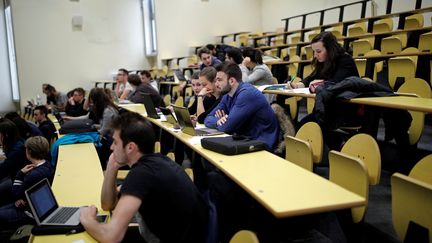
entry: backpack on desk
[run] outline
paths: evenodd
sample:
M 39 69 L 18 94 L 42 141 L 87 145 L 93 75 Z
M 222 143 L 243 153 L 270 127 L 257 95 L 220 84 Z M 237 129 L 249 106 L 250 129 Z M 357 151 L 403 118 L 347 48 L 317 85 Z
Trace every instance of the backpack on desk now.
M 229 155 L 233 155 L 247 153 L 267 149 L 266 144 L 260 141 L 251 139 L 247 137 L 243 136 L 233 135 L 234 136 L 220 137 L 214 137 L 204 138 L 200 141 L 203 148 L 219 153 Z
M 93 120 L 89 119 L 76 119 L 78 120 L 73 120 L 67 121 L 62 124 L 60 129 L 59 132 L 60 134 L 79 133 L 96 131 L 96 130 L 93 125 Z

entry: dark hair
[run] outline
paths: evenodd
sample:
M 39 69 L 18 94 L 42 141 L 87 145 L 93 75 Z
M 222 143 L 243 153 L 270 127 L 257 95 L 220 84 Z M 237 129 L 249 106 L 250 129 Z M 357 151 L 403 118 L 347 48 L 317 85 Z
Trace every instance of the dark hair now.
M 142 153 L 147 154 L 154 153 L 155 136 L 153 128 L 151 124 L 144 118 L 140 114 L 133 112 L 125 112 L 113 119 L 111 126 L 112 130 L 119 130 L 121 139 L 124 147 L 128 142 L 134 142 Z
M 191 79 L 199 79 L 200 75 L 201 72 L 199 71 L 197 71 L 193 73 Z
M 201 58 L 201 55 L 205 53 L 206 54 L 207 54 L 211 55 L 211 51 L 206 47 L 203 47 L 199 49 L 198 52 L 198 57 Z
M 247 47 L 243 49 L 243 57 L 249 57 L 252 62 L 259 64 L 263 64 L 262 54 L 260 50 L 257 50 L 250 47 Z
M 93 104 L 93 109 L 92 109 L 95 115 L 98 120 L 102 118 L 104 110 L 109 106 L 115 108 L 115 106 L 109 96 L 108 96 L 103 88 L 94 88 L 90 91 L 89 98 L 89 102 L 90 100 Z
M 146 76 L 147 78 L 151 78 L 151 73 L 150 72 L 146 70 L 142 70 L 141 72 L 140 70 L 140 74 Z
M 199 77 L 205 77 L 209 82 L 214 83 L 215 81 L 216 76 L 217 72 L 215 68 L 211 66 L 207 67 L 206 67 L 200 72 Z
M 312 63 L 314 69 L 311 75 L 313 75 L 323 79 L 327 79 L 331 77 L 336 71 L 337 59 L 346 52 L 338 43 L 336 37 L 330 32 L 326 31 L 319 34 L 312 39 L 311 44 L 321 41 L 327 52 L 327 60 L 321 63 L 317 61 L 315 57 L 313 58 Z
M 117 70 L 120 71 L 126 74 L 127 76 L 129 73 L 129 71 L 127 69 L 121 68 Z
M 25 139 L 29 138 L 31 135 L 31 128 L 27 121 L 20 116 L 19 115 L 17 112 L 10 112 L 6 114 L 5 117 L 6 118 L 13 122 L 16 126 L 18 130 L 20 137 L 21 137 Z
M 77 89 L 76 87 L 73 91 L 73 92 L 77 92 L 84 96 L 85 96 L 85 90 L 83 88 L 79 87 Z
M 39 136 L 34 136 L 36 137 L 31 137 L 26 140 L 25 145 L 27 151 L 31 158 L 41 160 L 46 158 L 49 152 L 49 143 L 45 137 Z
M 236 79 L 238 81 L 236 82 L 241 82 L 242 78 L 242 73 L 238 65 L 238 64 L 230 62 L 225 61 L 225 62 L 219 64 L 215 67 L 217 72 L 223 72 L 227 75 L 228 79 L 232 77 Z
M 44 115 L 46 118 L 48 114 L 48 110 L 47 107 L 43 105 L 38 105 L 40 106 L 36 106 L 34 109 L 34 111 L 39 110 L 39 112 L 44 114 Z
M 56 92 L 56 91 L 55 87 L 49 84 L 43 84 L 43 90 L 46 91 L 51 94 Z
M 18 130 L 16 126 L 13 122 L 8 119 L 4 118 L 0 118 L 0 133 L 2 136 L 2 141 L 1 141 L 3 148 L 3 150 L 7 153 L 10 148 L 19 138 L 19 134 Z
M 133 85 L 135 86 L 139 86 L 141 84 L 141 80 L 139 76 L 140 75 L 134 74 L 130 74 L 128 77 L 128 82 Z
M 211 51 L 215 50 L 217 48 L 212 44 L 207 44 L 206 47 L 208 49 Z
M 226 53 L 228 57 L 233 59 L 236 64 L 241 64 L 243 62 L 243 58 L 241 50 L 237 48 L 233 47 L 234 48 L 230 48 Z

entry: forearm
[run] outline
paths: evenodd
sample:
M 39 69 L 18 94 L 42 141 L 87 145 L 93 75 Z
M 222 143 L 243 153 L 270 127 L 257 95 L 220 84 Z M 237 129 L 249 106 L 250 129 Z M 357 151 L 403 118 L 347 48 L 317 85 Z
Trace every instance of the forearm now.
M 115 208 L 118 198 L 117 199 L 118 194 L 117 190 L 116 183 L 118 168 L 108 166 L 105 172 L 104 178 L 101 195 L 101 205 L 102 209 L 107 210 L 112 210 Z
M 204 104 L 203 99 L 204 101 L 204 97 L 202 96 L 197 96 L 197 105 L 196 116 L 198 116 L 204 112 L 205 112 Z

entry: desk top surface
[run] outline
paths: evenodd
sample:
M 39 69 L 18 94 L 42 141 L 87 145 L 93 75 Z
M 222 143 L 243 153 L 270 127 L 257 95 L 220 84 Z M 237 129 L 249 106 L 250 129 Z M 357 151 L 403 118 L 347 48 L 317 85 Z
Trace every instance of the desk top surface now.
M 275 217 L 284 217 L 309 214 L 313 213 L 322 212 L 364 205 L 365 199 L 321 177 L 266 151 L 262 151 L 233 156 L 229 156 L 210 151 L 201 147 L 200 140 L 203 137 L 190 136 L 181 132 L 182 131 L 172 129 L 172 125 L 158 120 L 147 118 L 153 123 L 172 134 L 217 167 L 246 191 L 271 212 Z M 136 111 L 142 114 L 142 108 L 136 105 L 131 106 L 127 105 L 122 105 L 122 107 L 132 111 Z

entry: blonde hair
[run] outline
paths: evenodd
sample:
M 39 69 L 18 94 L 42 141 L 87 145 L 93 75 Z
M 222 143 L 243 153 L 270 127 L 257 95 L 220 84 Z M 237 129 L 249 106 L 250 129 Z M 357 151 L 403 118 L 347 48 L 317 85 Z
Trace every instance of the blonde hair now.
M 41 136 L 34 136 L 36 137 L 31 137 L 26 140 L 25 145 L 29 155 L 34 159 L 45 159 L 47 156 L 49 152 L 49 144 L 46 138 Z

